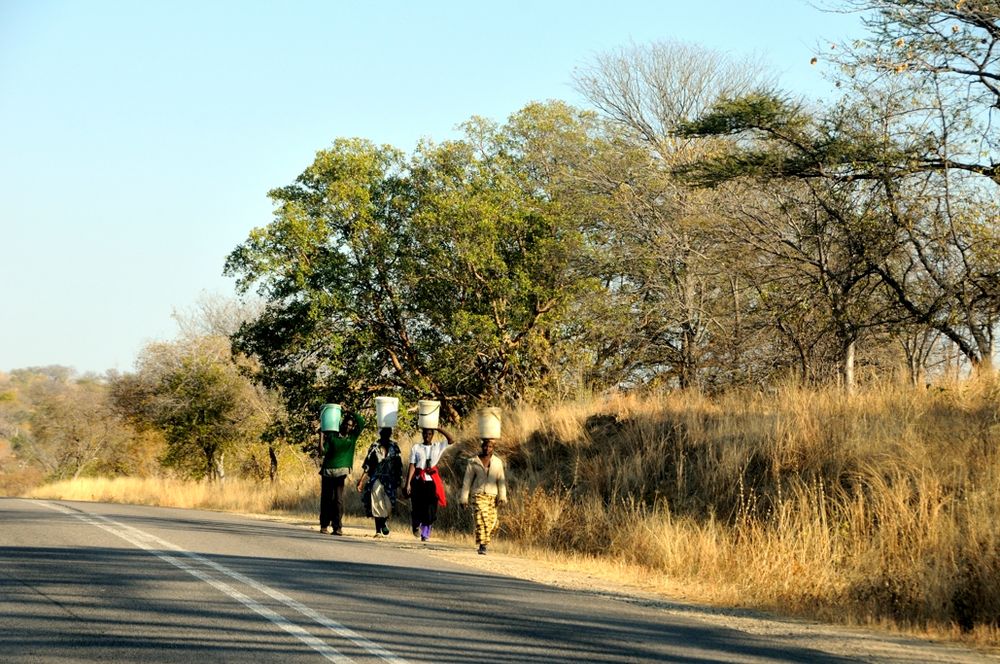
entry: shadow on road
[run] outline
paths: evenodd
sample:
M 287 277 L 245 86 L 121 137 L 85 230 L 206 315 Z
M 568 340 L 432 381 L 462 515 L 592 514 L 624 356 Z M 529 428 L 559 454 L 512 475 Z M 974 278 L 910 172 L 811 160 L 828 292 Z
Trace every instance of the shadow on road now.
M 648 608 L 525 581 L 467 570 L 420 555 L 412 556 L 412 566 L 370 562 L 381 554 L 377 542 L 345 537 L 344 546 L 328 547 L 330 559 L 202 555 L 223 567 L 261 582 L 356 632 L 405 660 L 444 662 L 738 662 L 847 662 L 815 651 L 775 646 L 754 636 L 665 615 Z M 0 546 L 0 613 L 6 626 L 0 634 L 0 648 L 7 653 L 46 653 L 39 661 L 92 659 L 95 652 L 110 661 L 157 661 L 161 662 L 291 660 L 316 656 L 308 647 L 230 597 L 146 551 L 130 548 L 82 547 L 73 549 L 41 545 L 29 547 Z M 302 546 L 315 546 L 316 533 L 278 524 L 193 518 L 178 509 L 178 518 L 114 516 L 115 521 L 170 538 L 166 530 L 202 531 L 231 536 L 259 547 L 267 538 L 303 538 Z M 286 606 L 190 558 L 184 559 L 323 639 L 351 658 L 363 659 L 367 653 Z M 4 510 L 4 520 L 38 520 L 38 513 Z

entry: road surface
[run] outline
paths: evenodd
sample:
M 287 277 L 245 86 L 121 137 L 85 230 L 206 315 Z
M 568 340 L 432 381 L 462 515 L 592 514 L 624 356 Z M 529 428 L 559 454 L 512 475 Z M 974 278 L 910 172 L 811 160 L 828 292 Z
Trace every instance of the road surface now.
M 301 526 L 214 512 L 93 503 L 0 498 L 0 661 L 7 663 L 72 662 L 393 662 L 839 662 L 860 661 L 633 603 L 488 573 L 429 554 L 437 544 L 424 545 L 396 532 L 389 541 L 365 537 L 331 537 Z

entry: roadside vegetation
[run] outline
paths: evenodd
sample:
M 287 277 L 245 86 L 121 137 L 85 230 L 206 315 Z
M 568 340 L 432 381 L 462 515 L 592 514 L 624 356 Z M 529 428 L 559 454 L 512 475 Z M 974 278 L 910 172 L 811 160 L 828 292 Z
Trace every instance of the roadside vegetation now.
M 963 636 L 974 643 L 998 645 L 995 617 L 1000 613 L 1000 526 L 995 516 L 1000 508 L 1000 382 L 978 380 L 914 390 L 908 386 L 874 386 L 849 396 L 841 390 L 812 390 L 789 386 L 770 392 L 735 392 L 717 397 L 677 392 L 643 396 L 621 394 L 560 405 L 545 411 L 524 406 L 509 413 L 498 451 L 508 459 L 512 501 L 503 514 L 502 543 L 515 553 L 539 550 L 588 557 L 602 566 L 624 565 L 654 589 L 662 579 L 691 599 L 856 624 L 876 624 L 938 635 Z M 309 524 L 316 519 L 317 483 L 314 468 L 307 460 L 284 460 L 289 471 L 273 483 L 228 479 L 225 485 L 158 478 L 79 479 L 43 486 L 27 494 L 36 497 L 105 501 L 284 515 Z M 459 484 L 465 456 L 473 454 L 475 431 L 464 430 L 461 443 L 443 465 L 452 494 Z M 454 506 L 442 511 L 441 525 L 459 537 L 470 529 Z M 405 501 L 395 525 L 396 537 L 408 537 Z M 362 522 L 358 497 L 349 491 L 349 511 Z
M 502 405 L 506 413 L 500 450 L 508 458 L 514 485 L 504 524 L 506 542 L 565 555 L 592 556 L 687 584 L 696 597 L 848 622 L 883 623 L 996 643 L 1000 620 L 999 463 L 1000 423 L 995 341 L 1000 321 L 1000 158 L 1000 13 L 994 1 L 842 0 L 836 8 L 860 13 L 868 35 L 816 55 L 841 96 L 828 102 L 809 102 L 777 87 L 761 64 L 749 66 L 697 46 L 673 43 L 636 45 L 599 55 L 573 74 L 587 109 L 556 101 L 529 103 L 502 122 L 472 117 L 454 141 L 424 141 L 411 154 L 361 138 L 335 138 L 294 181 L 270 191 L 275 214 L 225 256 L 224 271 L 237 281 L 238 300 L 208 299 L 177 315 L 178 337 L 143 348 L 132 372 L 80 377 L 65 367 L 32 367 L 0 375 L 0 490 L 7 494 L 109 500 L 310 516 L 315 511 L 316 419 L 323 402 L 371 412 L 375 395 L 398 396 L 404 413 L 420 398 L 438 399 L 446 422 L 463 430 L 463 447 L 445 460 L 453 489 L 474 438 L 470 416 L 482 405 Z M 442 526 L 464 533 L 455 511 L 446 510 Z

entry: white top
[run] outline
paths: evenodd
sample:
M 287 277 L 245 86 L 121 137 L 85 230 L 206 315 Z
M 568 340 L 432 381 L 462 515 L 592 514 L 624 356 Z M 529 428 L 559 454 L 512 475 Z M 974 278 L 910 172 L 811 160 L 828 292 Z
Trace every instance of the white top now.
M 426 469 L 437 465 L 443 453 L 448 445 L 448 441 L 441 441 L 429 445 L 421 443 L 413 446 L 410 455 L 410 462 L 417 469 Z M 426 481 L 433 481 L 429 476 Z M 416 475 L 414 479 L 420 479 Z

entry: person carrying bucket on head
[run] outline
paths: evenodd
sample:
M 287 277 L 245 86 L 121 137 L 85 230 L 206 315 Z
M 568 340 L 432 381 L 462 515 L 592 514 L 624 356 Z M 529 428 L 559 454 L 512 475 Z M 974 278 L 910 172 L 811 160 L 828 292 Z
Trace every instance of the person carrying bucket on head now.
M 488 547 L 499 526 L 497 506 L 507 502 L 507 489 L 503 460 L 494 454 L 495 442 L 500 437 L 499 418 L 499 409 L 489 408 L 480 412 L 480 428 L 481 446 L 478 455 L 470 459 L 467 466 L 459 501 L 464 508 L 472 501 L 476 541 L 479 555 L 486 555 Z
M 362 495 L 362 502 L 367 516 L 374 519 L 376 536 L 389 536 L 388 519 L 396 510 L 397 493 L 402 482 L 402 460 L 400 448 L 392 438 L 393 428 L 397 422 L 398 399 L 379 397 L 376 401 L 376 415 L 379 428 L 379 439 L 370 446 L 362 466 L 363 473 L 357 484 L 357 489 Z
M 421 428 L 422 443 L 412 446 L 406 484 L 406 494 L 410 496 L 412 514 L 413 534 L 425 542 L 430 539 L 432 525 L 436 519 L 438 507 L 447 505 L 444 487 L 438 472 L 438 463 L 447 446 L 453 443 L 453 438 L 449 432 L 438 427 L 439 401 L 418 401 L 418 424 Z M 434 442 L 435 433 L 440 433 L 446 440 Z
M 321 479 L 320 510 L 320 533 L 326 534 L 332 531 L 332 535 L 342 535 L 344 504 L 344 486 L 353 466 L 356 443 L 365 427 L 365 419 L 357 412 L 343 412 L 339 404 L 326 404 L 321 411 L 320 442 L 319 446 L 322 459 L 320 471 Z

